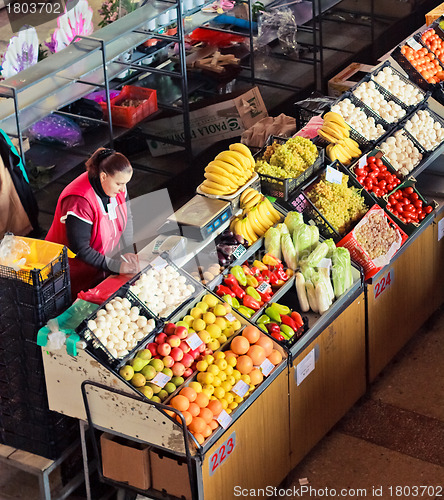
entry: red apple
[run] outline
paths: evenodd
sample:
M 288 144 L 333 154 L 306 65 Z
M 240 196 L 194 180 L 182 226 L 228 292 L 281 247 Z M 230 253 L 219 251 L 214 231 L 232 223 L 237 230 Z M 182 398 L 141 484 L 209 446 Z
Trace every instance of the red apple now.
M 174 361 L 178 362 L 182 360 L 184 356 L 184 352 L 178 347 L 173 347 L 171 351 L 171 356 L 174 360 Z
M 170 322 L 166 324 L 163 331 L 168 335 L 172 335 L 175 332 L 176 326 L 174 323 Z
M 171 356 L 167 355 L 162 358 L 163 363 L 166 368 L 172 368 L 175 362 L 173 358 Z
M 169 336 L 167 340 L 168 343 L 171 347 L 176 348 L 176 347 L 178 348 L 181 342 L 181 340 L 177 335 L 173 334 L 174 335 Z
M 176 335 L 181 339 L 185 339 L 188 335 L 188 330 L 186 327 L 182 326 L 177 326 L 175 329 L 174 334 Z
M 206 344 L 204 343 L 202 343 L 198 348 L 199 353 L 204 353 L 206 349 Z M 210 352 L 207 354 L 212 354 L 213 351 L 211 349 Z
M 209 355 L 213 354 L 213 350 L 209 348 L 206 348 L 204 352 L 205 355 Z
M 154 356 L 157 354 L 157 344 L 154 342 L 147 344 L 146 348 L 149 349 L 153 357 Z
M 190 350 L 189 354 L 191 354 L 194 360 L 195 359 L 200 355 L 199 349 L 197 348 L 198 349 Z
M 183 340 L 182 340 L 179 346 L 179 347 L 184 353 L 188 353 L 191 350 L 188 344 Z
M 188 368 L 192 366 L 194 360 L 193 356 L 189 353 L 185 353 L 181 361 L 187 369 Z
M 158 354 L 162 356 L 167 356 L 170 354 L 171 350 L 171 346 L 168 343 L 158 344 L 157 350 Z
M 184 377 L 186 378 L 192 375 L 193 373 L 193 369 L 192 371 L 191 367 L 189 367 L 185 369 L 183 376 Z
M 163 359 L 161 358 L 163 357 L 158 354 L 157 354 L 153 357 L 156 359 Z
M 167 340 L 168 336 L 165 333 L 161 332 L 155 338 L 155 342 L 158 344 L 164 344 Z
M 181 376 L 184 374 L 185 370 L 185 368 L 183 364 L 179 362 L 177 362 L 171 367 L 174 376 Z

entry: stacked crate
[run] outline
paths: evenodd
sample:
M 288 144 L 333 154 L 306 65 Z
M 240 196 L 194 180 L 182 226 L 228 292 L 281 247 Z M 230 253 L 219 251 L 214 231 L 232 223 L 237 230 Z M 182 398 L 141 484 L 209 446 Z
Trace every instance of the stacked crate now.
M 41 349 L 36 343 L 37 332 L 47 321 L 63 312 L 71 304 L 71 295 L 67 251 L 65 247 L 60 255 L 41 270 L 15 271 L 8 267 L 0 266 L 0 439 L 4 444 L 55 460 L 72 443 L 77 431 L 76 421 L 60 414 L 49 410 L 47 396 Z

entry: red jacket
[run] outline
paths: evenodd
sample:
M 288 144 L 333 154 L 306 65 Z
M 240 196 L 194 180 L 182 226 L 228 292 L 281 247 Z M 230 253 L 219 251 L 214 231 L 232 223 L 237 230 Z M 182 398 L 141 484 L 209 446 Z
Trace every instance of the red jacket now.
M 76 208 L 75 197 L 80 197 L 86 200 L 90 207 L 92 215 L 92 227 L 90 247 L 104 255 L 110 255 L 116 249 L 127 222 L 127 211 L 125 193 L 119 193 L 115 199 L 117 206 L 115 211 L 116 217 L 111 220 L 110 215 L 113 211 L 106 212 L 100 199 L 95 192 L 89 181 L 86 171 L 64 188 L 60 196 L 57 204 L 54 219 L 46 237 L 46 240 L 69 246 L 66 230 L 65 221 L 68 211 L 76 215 Z M 95 285 L 107 275 L 104 271 L 96 268 L 79 259 L 69 259 L 72 291 L 74 299 L 80 290 L 85 290 Z M 62 213 L 62 201 L 69 196 L 74 196 L 72 205 Z

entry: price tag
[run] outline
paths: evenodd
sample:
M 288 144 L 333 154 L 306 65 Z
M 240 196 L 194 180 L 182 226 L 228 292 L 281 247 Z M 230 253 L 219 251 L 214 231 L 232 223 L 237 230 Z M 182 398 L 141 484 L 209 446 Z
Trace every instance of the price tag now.
M 266 293 L 271 287 L 271 286 L 268 282 L 264 281 L 263 282 L 259 284 L 259 286 L 255 289 L 259 292 L 262 293 Z
M 376 299 L 392 284 L 394 277 L 394 270 L 390 269 L 387 273 L 378 280 L 374 285 L 374 298 Z
M 246 251 L 246 248 L 241 244 L 239 244 L 232 254 L 235 260 L 239 259 Z
M 259 367 L 262 372 L 262 374 L 266 377 L 271 373 L 275 366 L 266 358 Z
M 325 268 L 330 269 L 332 262 L 330 258 L 323 258 L 320 262 L 317 267 L 320 268 Z
M 415 50 L 419 50 L 422 49 L 422 45 L 418 42 L 412 37 L 409 39 L 408 39 L 406 43 L 412 48 Z
M 160 270 L 166 267 L 168 263 L 167 262 L 166 260 L 159 256 L 158 255 L 151 263 L 151 265 L 154 269 L 159 270 Z
M 187 343 L 191 350 L 194 350 L 200 347 L 203 343 L 203 342 L 200 338 L 197 333 L 195 333 L 190 336 L 190 337 L 185 339 L 186 344 Z
M 163 388 L 171 379 L 171 377 L 161 372 L 160 372 L 150 381 L 154 384 L 161 388 Z
M 247 393 L 249 389 L 249 385 L 242 380 L 238 380 L 238 382 L 233 386 L 231 391 L 233 392 L 240 397 L 244 397 L 246 393 Z
M 367 164 L 367 156 L 365 153 L 359 160 L 358 167 L 361 168 L 365 167 Z
M 236 320 L 236 318 L 233 314 L 229 313 L 226 316 L 225 314 L 225 318 L 229 321 L 231 322 L 232 321 Z
M 325 179 L 331 183 L 342 184 L 342 180 L 343 174 L 330 166 L 327 166 L 326 175 Z
M 224 410 L 222 410 L 216 419 L 219 424 L 225 429 L 228 428 L 232 420 L 232 419 L 228 413 Z
M 297 365 L 296 370 L 296 380 L 298 387 L 302 383 L 305 378 L 314 370 L 315 366 L 315 351 L 313 348 L 304 359 Z
M 225 442 L 210 456 L 209 463 L 209 471 L 211 477 L 219 466 L 227 459 L 234 449 L 236 444 L 235 435 L 234 431 Z
M 444 217 L 439 221 L 438 222 L 438 241 L 440 241 L 444 236 Z

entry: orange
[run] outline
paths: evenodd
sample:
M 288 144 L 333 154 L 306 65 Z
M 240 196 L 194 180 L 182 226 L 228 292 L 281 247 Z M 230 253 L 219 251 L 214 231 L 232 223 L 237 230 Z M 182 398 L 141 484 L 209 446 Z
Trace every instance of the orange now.
M 177 414 L 174 412 L 170 410 L 164 410 L 166 414 L 173 418 L 176 418 Z
M 236 368 L 243 374 L 249 374 L 250 372 L 253 368 L 253 363 L 252 359 L 248 356 L 247 355 L 243 355 L 238 358 Z
M 198 443 L 201 445 L 204 443 L 205 439 L 202 435 L 203 434 L 197 433 L 192 433 Z
M 213 430 L 212 429 L 209 425 L 207 425 L 202 434 L 204 438 L 205 438 L 209 437 L 212 433 Z
M 273 349 L 273 341 L 268 337 L 264 335 L 260 337 L 260 338 L 256 343 L 255 345 L 258 345 L 264 348 L 266 356 L 270 355 Z
M 231 343 L 231 350 L 236 354 L 242 355 L 247 353 L 248 349 L 250 348 L 250 344 L 248 340 L 244 337 L 242 335 L 234 338 Z
M 207 408 L 212 412 L 214 416 L 218 416 L 222 410 L 222 405 L 219 400 L 215 399 L 216 400 L 211 400 L 208 404 Z
M 263 375 L 260 369 L 256 368 L 254 368 L 249 372 L 250 380 L 251 384 L 255 386 L 260 384 L 263 380 Z
M 208 425 L 213 419 L 213 414 L 211 410 L 207 408 L 202 408 L 199 414 L 199 418 L 200 416 Z M 205 434 L 204 437 L 206 437 Z
M 213 430 L 215 430 L 218 426 L 219 425 L 217 421 L 214 418 L 209 424 L 210 428 Z
M 242 335 L 244 337 L 248 340 L 250 344 L 256 343 L 258 339 L 259 340 L 261 333 L 259 329 L 252 325 L 249 325 L 243 330 Z
M 180 392 L 179 394 L 185 396 L 190 402 L 194 402 L 197 396 L 197 394 L 196 390 L 191 387 L 184 387 Z
M 183 411 L 182 413 L 184 417 L 186 426 L 190 426 L 189 425 L 194 417 L 187 411 Z M 182 424 L 182 422 L 179 416 L 177 414 L 176 416 L 176 420 L 181 424 Z
M 198 416 L 200 412 L 200 407 L 194 402 L 192 403 L 190 403 L 189 408 L 188 410 L 190 414 L 194 417 Z
M 209 397 L 204 393 L 198 393 L 195 402 L 200 408 L 206 408 L 209 402 Z
M 262 346 L 258 345 L 252 345 L 248 351 L 248 356 L 252 359 L 253 363 L 253 365 L 258 366 L 260 366 L 265 359 L 266 357 L 265 353 L 265 349 Z
M 189 426 L 189 429 L 194 433 L 204 434 L 203 433 L 207 425 L 205 421 L 200 417 L 194 417 L 192 421 Z
M 185 396 L 181 395 L 177 395 L 171 399 L 171 406 L 172 406 L 176 409 L 182 412 L 188 410 L 190 405 L 190 401 Z
M 273 349 L 271 353 L 268 357 L 268 360 L 274 365 L 275 365 L 279 364 L 282 360 L 282 356 L 280 352 L 275 349 Z

